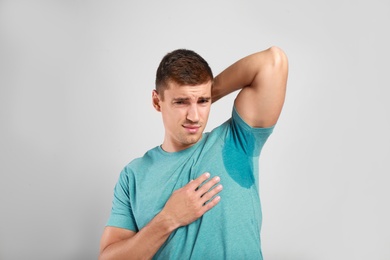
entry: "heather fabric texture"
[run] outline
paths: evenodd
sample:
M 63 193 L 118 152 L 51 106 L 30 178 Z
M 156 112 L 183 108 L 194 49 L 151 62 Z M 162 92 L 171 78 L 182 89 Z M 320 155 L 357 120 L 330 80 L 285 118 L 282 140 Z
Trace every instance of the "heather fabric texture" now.
M 221 199 L 220 203 L 205 214 L 199 219 L 187 226 L 181 227 L 174 231 L 153 258 L 156 259 L 262 259 L 260 232 L 262 216 L 259 194 L 259 157 L 262 147 L 274 128 L 253 128 L 246 124 L 233 107 L 232 117 L 227 121 L 210 132 L 204 134 L 199 142 L 187 149 L 178 152 L 170 153 L 164 151 L 158 146 L 146 152 L 144 156 L 131 161 L 122 171 L 115 188 L 112 209 L 107 225 L 128 229 L 136 232 L 143 228 L 156 214 L 160 212 L 173 191 L 180 188 L 207 171 L 213 176 L 220 176 L 223 189 L 220 193 Z

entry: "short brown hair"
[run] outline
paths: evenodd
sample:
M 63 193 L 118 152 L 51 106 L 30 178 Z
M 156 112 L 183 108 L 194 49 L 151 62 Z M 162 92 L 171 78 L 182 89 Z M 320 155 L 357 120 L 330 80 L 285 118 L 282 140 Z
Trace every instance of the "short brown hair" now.
M 208 64 L 200 55 L 193 51 L 185 49 L 179 49 L 169 53 L 164 56 L 159 65 L 157 69 L 155 85 L 156 85 L 156 90 L 161 96 L 163 99 L 163 91 L 168 88 L 168 83 L 172 82 L 176 83 L 180 85 L 197 85 L 205 83 L 213 79 L 212 71 Z

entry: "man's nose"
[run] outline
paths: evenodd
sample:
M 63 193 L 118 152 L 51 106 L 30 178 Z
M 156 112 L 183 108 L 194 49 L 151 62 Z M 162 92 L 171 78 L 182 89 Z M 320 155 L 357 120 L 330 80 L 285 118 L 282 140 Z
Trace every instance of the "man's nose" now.
M 191 105 L 188 110 L 187 115 L 187 120 L 188 120 L 192 122 L 198 122 L 199 120 L 199 116 L 197 104 L 191 104 Z

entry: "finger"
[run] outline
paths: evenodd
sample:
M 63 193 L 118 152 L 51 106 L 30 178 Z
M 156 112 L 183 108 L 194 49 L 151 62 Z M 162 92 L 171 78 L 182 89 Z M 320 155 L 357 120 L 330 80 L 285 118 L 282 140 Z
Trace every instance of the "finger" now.
M 220 181 L 220 177 L 218 176 L 216 176 L 209 181 L 201 186 L 197 191 L 201 196 L 207 192 L 216 184 Z
M 197 188 L 205 181 L 210 177 L 210 174 L 207 172 L 203 174 L 199 176 L 199 177 L 187 184 L 188 185 L 192 188 L 191 189 L 195 190 Z
M 202 208 L 203 210 L 203 214 L 215 206 L 219 203 L 221 198 L 219 197 L 221 196 L 217 196 L 213 199 Z
M 211 199 L 217 194 L 222 191 L 223 187 L 220 183 L 219 185 L 218 185 L 209 191 L 205 193 L 202 197 L 202 201 L 201 201 L 203 205 L 205 203 Z

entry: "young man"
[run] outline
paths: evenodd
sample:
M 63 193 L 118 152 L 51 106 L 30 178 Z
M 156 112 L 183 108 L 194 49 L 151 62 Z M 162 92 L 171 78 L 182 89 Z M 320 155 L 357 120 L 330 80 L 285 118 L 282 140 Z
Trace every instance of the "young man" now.
M 260 242 L 261 212 L 258 183 L 259 157 L 262 148 L 279 117 L 284 101 L 288 70 L 288 63 L 285 54 L 278 47 L 272 47 L 266 50 L 248 56 L 238 61 L 226 69 L 214 79 L 210 68 L 205 60 L 193 51 L 185 50 L 177 50 L 167 54 L 161 62 L 157 70 L 156 87 L 152 94 L 153 105 L 157 111 L 161 112 L 165 130 L 165 135 L 162 145 L 150 150 L 142 157 L 134 160 L 125 167 L 115 188 L 112 211 L 101 240 L 100 259 L 262 259 Z M 226 122 L 209 133 L 203 133 L 210 111 L 211 103 L 234 91 L 241 89 L 235 100 L 231 118 Z

